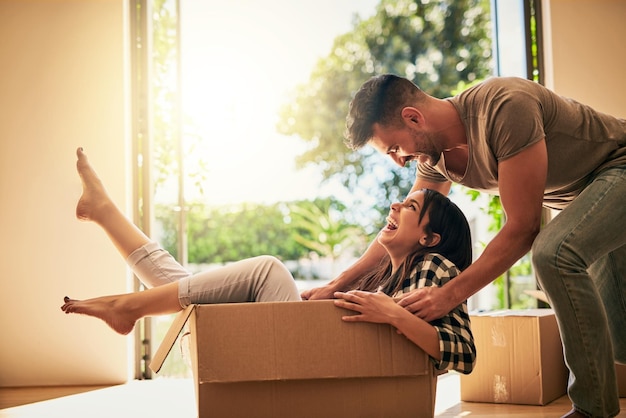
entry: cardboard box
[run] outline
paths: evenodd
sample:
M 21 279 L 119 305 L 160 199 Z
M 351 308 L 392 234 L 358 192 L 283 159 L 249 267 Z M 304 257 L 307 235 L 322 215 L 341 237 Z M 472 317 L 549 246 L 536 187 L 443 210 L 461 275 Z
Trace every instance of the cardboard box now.
M 469 375 L 461 375 L 461 401 L 496 403 L 544 405 L 566 394 L 568 371 L 564 362 L 561 341 L 553 309 L 530 309 L 528 310 L 507 310 L 471 315 L 472 328 L 477 350 L 477 361 L 474 371 Z
M 151 369 L 157 372 L 187 320 L 190 328 L 190 348 L 199 417 L 378 417 L 433 417 L 437 378 L 433 364 L 424 352 L 388 325 L 364 323 L 346 323 L 340 318 L 351 312 L 335 307 L 331 300 L 321 301 L 192 305 L 178 315 L 150 364 Z
M 618 385 L 619 396 L 625 398 L 626 398 L 626 365 L 616 364 L 616 370 Z M 545 303 L 550 304 L 550 303 L 545 292 L 537 290 L 527 290 L 524 292 L 530 295 Z

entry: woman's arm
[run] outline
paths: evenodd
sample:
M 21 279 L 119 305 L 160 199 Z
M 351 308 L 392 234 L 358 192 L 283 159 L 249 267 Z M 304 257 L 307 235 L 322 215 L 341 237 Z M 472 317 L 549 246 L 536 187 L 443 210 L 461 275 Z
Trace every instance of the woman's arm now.
M 390 297 L 380 291 L 376 293 L 355 290 L 346 292 L 335 292 L 335 305 L 340 307 L 358 312 L 358 315 L 348 315 L 341 318 L 347 322 L 360 322 L 387 323 L 393 326 L 435 360 L 441 360 L 439 336 L 435 328 L 426 322 L 401 307 Z
M 466 303 L 458 307 L 448 315 L 432 323 L 426 322 L 399 306 L 392 298 L 381 292 L 374 293 L 361 291 L 351 291 L 346 293 L 342 292 L 335 292 L 335 305 L 358 312 L 358 314 L 344 316 L 343 320 L 349 322 L 361 322 L 388 323 L 394 327 L 407 338 L 423 350 L 435 361 L 438 370 L 455 370 L 464 374 L 469 374 L 475 365 L 476 351 L 470 327 L 469 316 L 467 312 Z
M 476 352 L 466 301 L 441 318 L 431 322 L 426 322 L 409 312 L 403 313 L 398 312 L 397 308 L 403 308 L 391 298 L 381 293 L 375 293 L 351 291 L 347 293 L 338 293 L 334 296 L 343 298 L 336 301 L 336 305 L 359 312 L 361 314 L 344 317 L 345 321 L 388 323 L 395 327 L 409 339 L 421 348 L 435 360 L 437 368 L 441 370 L 453 369 L 462 373 L 467 374 L 471 372 L 475 364 Z M 420 269 L 405 281 L 402 292 L 406 293 L 418 287 L 438 287 L 444 285 L 458 275 L 459 271 L 453 263 L 438 254 L 427 254 L 421 264 Z
M 470 319 L 467 310 L 467 304 L 464 302 L 447 315 L 430 323 L 437 331 L 439 338 L 441 358 L 436 368 L 442 370 L 447 369 L 452 370 L 452 369 L 464 374 L 469 374 L 474 369 L 476 358 L 476 349 L 473 336 L 470 325 Z
M 471 372 L 475 364 L 476 352 L 467 306 L 465 299 L 462 303 L 440 318 L 429 322 L 437 331 L 439 336 L 441 355 L 441 361 L 438 365 L 438 369 L 453 369 L 462 373 L 467 374 Z M 445 285 L 457 277 L 461 273 L 454 263 L 439 254 L 426 254 L 419 272 L 408 280 L 408 286 L 404 286 L 403 293 L 409 292 L 415 288 L 438 288 Z

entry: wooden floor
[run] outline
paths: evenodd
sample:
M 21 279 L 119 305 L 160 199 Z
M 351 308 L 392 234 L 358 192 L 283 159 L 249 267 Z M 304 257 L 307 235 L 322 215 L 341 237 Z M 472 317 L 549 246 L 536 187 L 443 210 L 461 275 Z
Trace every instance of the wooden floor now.
M 59 398 L 91 391 L 110 387 L 110 385 L 105 386 L 72 386 L 50 387 L 35 387 L 13 388 L 0 388 L 0 410 L 6 408 L 12 407 Z
M 196 418 L 194 387 L 192 380 L 162 378 L 148 381 L 132 381 L 123 385 L 108 387 L 24 388 L 20 389 L 0 388 L 0 418 L 56 418 L 79 417 L 102 418 L 135 418 L 139 417 L 164 418 Z M 570 410 L 570 400 L 564 396 L 545 406 L 531 406 L 461 402 L 459 391 L 459 376 L 454 374 L 447 374 L 440 377 L 437 388 L 437 397 L 435 417 L 440 418 L 516 417 L 521 418 L 557 418 Z M 620 400 L 622 412 L 619 417 L 626 418 L 626 397 Z

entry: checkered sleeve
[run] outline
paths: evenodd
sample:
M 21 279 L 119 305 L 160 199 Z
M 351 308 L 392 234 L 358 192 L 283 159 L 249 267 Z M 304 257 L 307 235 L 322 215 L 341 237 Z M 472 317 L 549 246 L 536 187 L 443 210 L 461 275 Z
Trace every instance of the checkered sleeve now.
M 475 364 L 476 352 L 466 300 L 445 316 L 429 323 L 438 331 L 440 344 L 441 360 L 437 361 L 433 360 L 437 369 L 442 370 L 455 370 L 464 374 L 470 374 Z M 409 278 L 405 279 L 401 293 L 406 293 L 414 289 L 432 286 L 443 286 L 459 274 L 459 269 L 448 259 L 438 254 L 428 254 L 412 273 Z

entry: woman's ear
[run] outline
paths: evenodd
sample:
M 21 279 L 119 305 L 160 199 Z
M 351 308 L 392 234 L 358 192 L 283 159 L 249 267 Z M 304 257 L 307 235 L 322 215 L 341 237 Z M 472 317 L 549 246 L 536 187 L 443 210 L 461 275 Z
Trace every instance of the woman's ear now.
M 433 233 L 426 237 L 424 246 L 427 247 L 433 247 L 437 245 L 441 240 L 441 238 L 440 234 L 434 233 Z

